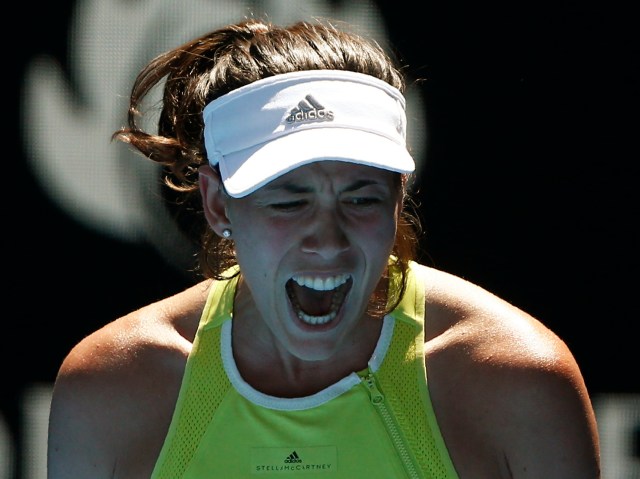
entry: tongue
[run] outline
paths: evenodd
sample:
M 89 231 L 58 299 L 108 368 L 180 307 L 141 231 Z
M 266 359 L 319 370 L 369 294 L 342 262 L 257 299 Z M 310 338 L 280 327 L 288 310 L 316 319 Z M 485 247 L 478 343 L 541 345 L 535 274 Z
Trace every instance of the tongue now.
M 319 291 L 295 284 L 293 284 L 293 292 L 298 302 L 301 309 L 308 315 L 317 316 L 328 314 L 331 310 L 332 298 L 335 291 Z

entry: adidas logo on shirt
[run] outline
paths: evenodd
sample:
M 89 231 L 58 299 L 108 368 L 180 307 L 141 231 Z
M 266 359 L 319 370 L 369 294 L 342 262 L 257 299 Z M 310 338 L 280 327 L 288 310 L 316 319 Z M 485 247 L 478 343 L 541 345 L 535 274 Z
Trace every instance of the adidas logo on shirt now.
M 286 463 L 302 463 L 302 458 L 301 460 L 296 451 L 294 451 L 283 461 Z
M 333 121 L 334 115 L 332 111 L 328 110 L 309 94 L 302 100 L 298 104 L 298 106 L 292 109 L 286 119 L 287 123 L 294 123 L 318 121 Z

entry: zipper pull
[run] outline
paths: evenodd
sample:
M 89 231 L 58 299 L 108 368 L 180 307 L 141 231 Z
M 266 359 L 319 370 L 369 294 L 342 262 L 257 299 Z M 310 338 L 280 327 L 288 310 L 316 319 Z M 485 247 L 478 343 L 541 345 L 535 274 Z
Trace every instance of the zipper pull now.
M 377 405 L 381 405 L 384 401 L 384 396 L 377 386 L 375 379 L 372 373 L 369 373 L 364 379 L 364 383 L 367 388 L 369 392 L 372 404 Z

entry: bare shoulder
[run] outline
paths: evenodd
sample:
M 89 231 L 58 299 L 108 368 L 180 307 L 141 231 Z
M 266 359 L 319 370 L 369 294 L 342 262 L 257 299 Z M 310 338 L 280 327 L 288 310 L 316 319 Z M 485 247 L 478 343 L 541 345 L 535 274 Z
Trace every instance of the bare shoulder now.
M 540 321 L 529 314 L 477 285 L 456 276 L 437 270 L 429 268 L 427 275 L 426 293 L 427 327 L 426 332 L 427 350 L 434 354 L 463 347 L 475 359 L 482 358 L 482 362 L 507 362 L 511 365 L 531 366 L 536 364 L 554 368 L 565 366 L 573 367 L 573 358 L 565 343 Z
M 597 429 L 589 395 L 578 364 L 565 342 L 539 320 L 482 288 L 463 279 L 437 270 L 429 269 L 427 273 L 426 302 L 426 333 L 425 354 L 430 391 L 445 440 L 461 477 L 496 477 L 599 478 Z
M 208 282 L 203 282 L 176 295 L 146 306 L 106 325 L 80 341 L 64 359 L 55 382 L 50 414 L 48 454 L 49 477 L 148 477 L 167 430 L 180 385 L 184 368 L 206 298 Z M 136 457 L 135 463 L 126 463 Z

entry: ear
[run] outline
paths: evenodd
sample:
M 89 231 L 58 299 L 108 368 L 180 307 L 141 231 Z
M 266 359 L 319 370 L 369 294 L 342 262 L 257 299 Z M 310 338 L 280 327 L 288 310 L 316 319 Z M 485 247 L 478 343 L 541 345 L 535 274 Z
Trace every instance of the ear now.
M 219 174 L 209 165 L 204 165 L 199 168 L 199 184 L 203 205 L 204 214 L 210 226 L 215 233 L 222 237 L 223 230 L 232 227 L 226 213 L 226 206 L 228 198 L 226 194 Z

